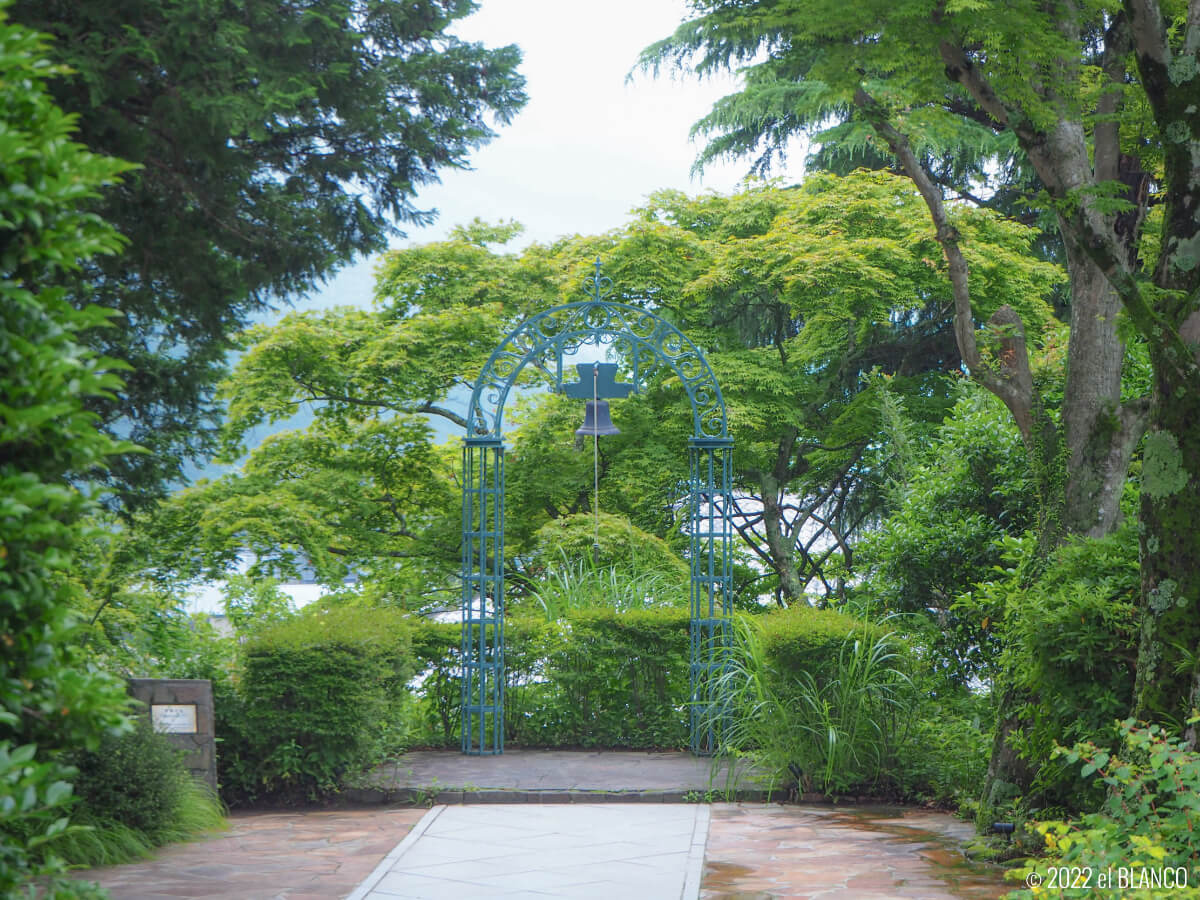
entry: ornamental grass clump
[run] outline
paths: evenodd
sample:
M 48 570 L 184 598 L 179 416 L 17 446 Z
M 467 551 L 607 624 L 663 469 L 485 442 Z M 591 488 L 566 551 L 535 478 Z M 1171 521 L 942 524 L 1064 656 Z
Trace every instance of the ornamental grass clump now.
M 110 865 L 148 856 L 154 848 L 227 827 L 222 806 L 209 787 L 193 779 L 183 763 L 182 755 L 167 739 L 153 731 L 147 719 L 139 718 L 130 732 L 117 736 L 106 736 L 95 751 L 78 751 L 70 760 L 75 767 L 74 790 L 77 801 L 72 817 L 73 826 L 54 842 L 54 850 L 68 863 L 81 866 Z
M 723 755 L 746 756 L 777 785 L 793 779 L 800 790 L 836 794 L 878 783 L 906 726 L 912 699 L 911 684 L 894 634 L 835 612 L 809 609 L 734 619 L 733 634 L 715 694 L 724 699 L 711 718 Z M 796 653 L 803 645 L 808 653 Z

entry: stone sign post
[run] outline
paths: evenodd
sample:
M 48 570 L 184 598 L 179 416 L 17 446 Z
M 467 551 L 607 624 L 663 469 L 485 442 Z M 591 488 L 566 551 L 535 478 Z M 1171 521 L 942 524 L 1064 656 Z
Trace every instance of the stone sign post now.
M 217 789 L 215 758 L 215 737 L 211 681 L 199 679 L 158 679 L 132 678 L 128 680 L 130 695 L 146 704 L 153 730 L 165 735 L 172 744 L 185 752 L 184 762 L 193 776 L 206 781 L 213 790 Z

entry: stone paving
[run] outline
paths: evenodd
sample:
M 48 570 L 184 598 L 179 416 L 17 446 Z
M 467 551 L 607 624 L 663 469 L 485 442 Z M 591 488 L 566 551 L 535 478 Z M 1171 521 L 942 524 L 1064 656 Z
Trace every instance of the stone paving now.
M 615 900 L 656 900 L 670 897 L 727 900 L 911 898 L 981 900 L 1000 897 L 1007 889 L 996 868 L 967 862 L 957 848 L 971 833 L 970 826 L 941 813 L 893 808 L 865 809 L 767 804 L 638 804 L 629 805 L 537 804 L 353 810 L 234 815 L 229 832 L 161 851 L 152 860 L 76 873 L 81 879 L 99 881 L 116 900 L 332 900 L 353 895 L 359 900 L 390 900 L 397 897 L 611 897 Z M 455 868 L 447 852 L 456 840 L 465 840 L 477 869 Z M 509 815 L 514 809 L 518 828 L 504 837 L 487 831 Z M 580 859 L 571 854 L 588 854 L 599 867 L 572 879 Z M 662 836 L 663 857 L 657 860 L 646 834 Z M 501 882 L 491 886 L 478 880 L 481 872 L 493 871 Z M 642 877 L 642 889 L 619 880 Z M 423 832 L 417 840 L 404 841 L 410 830 Z M 697 842 L 706 823 L 707 842 Z M 556 846 L 539 846 L 537 836 Z
M 974 835 L 972 827 L 943 813 L 888 807 L 869 809 L 806 806 L 714 804 L 705 855 L 701 900 L 744 900 L 840 898 L 918 898 L 936 900 L 997 898 L 1014 887 L 1005 885 L 997 868 L 967 861 L 957 848 Z
M 483 900 L 490 897 L 517 900 L 648 898 L 695 898 L 698 893 L 710 808 L 700 804 L 607 804 L 493 804 L 485 806 L 437 806 L 351 896 L 351 900 Z
M 429 810 L 422 808 L 376 808 L 370 810 L 240 813 L 230 816 L 230 830 L 198 841 L 170 846 L 158 852 L 151 860 L 78 872 L 74 877 L 102 884 L 114 900 L 289 900 L 326 900 L 348 896 Z
M 770 800 L 767 787 L 756 780 L 754 770 L 740 770 L 737 779 L 732 781 L 728 763 L 681 752 L 581 751 L 529 750 L 513 749 L 496 756 L 471 756 L 449 751 L 415 751 L 374 770 L 361 787 L 348 791 L 347 798 L 358 803 L 404 803 L 563 802 L 647 801 L 656 802 L 683 802 L 705 797 L 712 789 L 722 799 L 736 799 L 725 794 L 728 785 L 740 800 Z
M 393 767 L 377 770 L 375 784 L 362 789 L 357 799 L 375 801 L 373 806 L 355 809 L 234 814 L 229 832 L 162 850 L 152 860 L 77 873 L 81 879 L 99 881 L 118 900 L 328 900 L 354 895 L 360 900 L 389 900 L 394 897 L 611 897 L 615 900 L 767 900 L 771 898 L 909 898 L 986 900 L 1009 890 L 996 868 L 968 863 L 957 848 L 972 835 L 971 827 L 944 814 L 920 810 L 750 803 L 678 803 L 680 799 L 721 798 L 722 779 L 711 780 L 711 760 L 667 753 L 511 751 L 496 757 L 467 757 L 456 753 L 410 754 Z M 422 806 L 383 806 L 404 791 L 418 792 Z M 496 884 L 478 881 L 482 875 L 496 875 Z

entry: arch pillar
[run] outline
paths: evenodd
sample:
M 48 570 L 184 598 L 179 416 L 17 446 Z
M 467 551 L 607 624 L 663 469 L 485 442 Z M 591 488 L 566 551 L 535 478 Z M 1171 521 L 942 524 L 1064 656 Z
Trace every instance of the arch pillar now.
M 692 437 L 689 441 L 690 494 L 688 523 L 691 573 L 689 647 L 690 715 L 690 747 L 693 753 L 709 756 L 717 751 L 719 740 L 720 676 L 731 637 L 729 627 L 732 599 L 732 539 L 729 514 L 731 503 L 731 461 L 733 442 L 731 438 Z
M 501 437 L 466 437 L 463 448 L 462 627 L 460 643 L 462 712 L 461 717 L 461 741 L 463 753 L 478 755 L 503 754 L 504 644 L 504 445 Z

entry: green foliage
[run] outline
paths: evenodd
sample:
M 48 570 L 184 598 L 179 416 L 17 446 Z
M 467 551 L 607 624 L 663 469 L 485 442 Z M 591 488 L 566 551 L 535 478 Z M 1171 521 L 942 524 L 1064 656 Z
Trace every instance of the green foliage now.
M 67 482 L 97 470 L 115 454 L 129 448 L 99 434 L 85 404 L 112 394 L 120 383 L 110 363 L 85 349 L 86 334 L 107 320 L 96 308 L 74 309 L 50 282 L 95 254 L 115 253 L 121 242 L 113 228 L 80 208 L 128 166 L 89 153 L 70 139 L 73 121 L 51 102 L 45 83 L 58 72 L 45 62 L 45 45 L 29 30 L 7 23 L 7 14 L 0 9 L 0 665 L 0 895 L 8 896 L 39 869 L 29 851 L 65 829 L 69 774 L 51 756 L 52 751 L 94 744 L 105 730 L 123 727 L 124 686 L 87 665 L 74 645 L 79 634 L 71 608 L 78 596 L 68 577 L 77 547 L 90 536 L 83 521 L 93 504 Z
M 106 737 L 95 750 L 77 752 L 69 758 L 77 770 L 74 780 L 78 803 L 72 818 L 87 828 L 71 829 L 54 847 L 72 865 L 110 865 L 149 855 L 150 849 L 225 827 L 220 805 L 207 786 L 196 782 L 184 766 L 180 752 L 152 730 L 147 718 L 139 717 L 133 730 L 123 735 Z
M 621 611 L 598 609 L 577 611 L 548 630 L 549 644 L 543 651 L 544 683 L 538 684 L 536 659 L 513 671 L 513 679 L 527 678 L 524 697 L 518 693 L 511 716 L 506 712 L 506 730 L 510 728 L 514 743 L 526 746 L 606 747 L 637 749 L 678 749 L 687 745 L 688 651 L 688 615 L 686 609 L 664 608 Z
M 991 726 L 995 716 L 990 697 L 976 695 L 963 688 L 930 691 L 924 679 L 917 675 L 913 679 L 916 687 L 910 721 L 903 740 L 895 743 L 888 774 L 906 797 L 965 808 L 978 800 L 980 785 L 984 783 L 992 746 Z
M 76 753 L 71 759 L 78 772 L 74 779 L 75 793 L 91 818 L 110 818 L 155 840 L 167 830 L 177 815 L 188 773 L 181 763 L 179 751 L 152 730 L 147 719 L 139 717 L 133 730 L 123 735 L 106 737 L 96 749 Z
M 1018 432 L 999 400 L 970 382 L 959 382 L 957 402 L 924 451 L 916 455 L 894 492 L 894 511 L 858 545 L 859 560 L 869 579 L 859 592 L 884 612 L 915 613 L 929 624 L 927 642 L 941 664 L 963 683 L 972 676 L 992 677 L 1001 646 L 996 627 L 1003 615 L 1003 605 L 988 604 L 970 590 L 979 582 L 991 580 L 1004 561 L 1006 539 L 1018 537 L 1035 524 L 1036 510 L 1026 453 Z
M 225 435 L 227 459 L 236 459 L 250 430 L 311 407 L 314 421 L 305 430 L 276 434 L 250 453 L 240 472 L 180 494 L 144 528 L 167 541 L 145 550 L 158 575 L 226 570 L 245 546 L 256 551 L 260 575 L 279 575 L 305 557 L 328 584 L 337 583 L 352 568 L 408 606 L 432 605 L 459 565 L 460 487 L 454 479 L 460 447 L 434 447 L 429 415 L 463 426 L 451 397 L 469 387 L 503 334 L 531 312 L 580 297 L 579 283 L 601 251 L 621 302 L 649 305 L 703 347 L 722 386 L 735 445 L 735 486 L 747 498 L 738 521 L 741 553 L 767 566 L 767 578 L 747 590 L 749 600 L 776 584 L 784 597 L 798 598 L 813 577 L 825 594 L 836 595 L 854 563 L 846 553 L 858 529 L 886 506 L 894 453 L 876 439 L 889 422 L 887 403 L 902 396 L 917 440 L 947 408 L 947 383 L 938 373 L 958 366 L 945 299 L 945 272 L 918 195 L 895 176 L 859 172 L 845 178 L 813 177 L 799 190 L 757 187 L 726 197 L 660 192 L 613 235 L 572 237 L 512 254 L 494 246 L 512 230 L 476 222 L 440 242 L 391 252 L 379 268 L 376 311 L 340 309 L 288 316 L 278 326 L 250 331 L 247 351 L 222 390 L 231 411 Z M 600 506 L 678 548 L 691 418 L 680 382 L 666 371 L 613 409 L 622 433 L 600 443 Z M 575 447 L 581 405 L 554 395 L 511 404 L 506 537 L 516 586 L 538 577 L 523 566 L 538 551 L 538 531 L 553 520 L 588 512 L 594 504 L 591 456 Z M 983 215 L 965 214 L 957 224 L 978 241 L 979 267 L 989 273 L 984 309 L 1011 304 L 1035 324 L 1050 321 L 1044 297 L 1062 277 L 1057 269 L 1029 257 L 1030 230 Z M 531 364 L 523 370 L 521 387 L 545 385 L 547 374 Z
M 685 606 L 688 601 L 688 568 L 661 539 L 641 531 L 622 517 L 601 513 L 598 541 L 594 544 L 593 515 L 580 514 L 552 520 L 536 532 L 530 572 L 537 578 L 530 591 L 530 600 L 540 608 L 549 622 L 559 619 L 569 610 L 605 608 L 621 611 L 657 606 Z
M 660 608 L 618 612 L 612 609 L 569 610 L 565 617 L 553 623 L 530 617 L 511 617 L 506 624 L 505 744 L 533 747 L 620 747 L 636 749 L 677 749 L 688 744 L 688 617 L 686 609 Z M 414 630 L 413 650 L 425 667 L 418 693 L 424 733 L 416 742 L 457 748 L 460 693 L 457 671 L 460 625 L 423 623 Z
M 228 828 L 221 803 L 207 785 L 188 777 L 182 785 L 173 816 L 153 838 L 101 812 L 94 815 L 86 809 L 79 812 L 78 817 L 85 824 L 71 827 L 54 845 L 55 851 L 73 866 L 98 866 L 115 865 L 151 856 L 156 847 L 196 839 L 204 835 Z
M 1103 748 L 1089 742 L 1076 743 L 1070 750 L 1058 745 L 1054 753 L 1071 765 L 1083 763 L 1079 773 L 1085 778 L 1096 776 L 1105 787 L 1103 808 L 1072 821 L 1043 821 L 1035 824 L 1045 843 L 1043 857 L 1029 860 L 1009 876 L 1014 880 L 1040 877 L 1041 889 L 1019 891 L 1009 896 L 1034 897 L 1046 895 L 1057 870 L 1080 874 L 1077 882 L 1066 881 L 1065 887 L 1079 886 L 1059 896 L 1110 897 L 1119 892 L 1121 897 L 1142 900 L 1163 896 L 1200 897 L 1200 843 L 1194 827 L 1200 816 L 1200 754 L 1156 725 L 1145 726 L 1129 719 L 1117 723 L 1121 738 L 1117 747 Z M 1105 873 L 1110 880 L 1100 884 L 1100 873 Z M 1174 879 L 1164 884 L 1161 880 L 1165 874 Z
M 599 568 L 618 566 L 636 572 L 660 572 L 674 581 L 685 583 L 689 576 L 687 565 L 661 538 L 640 529 L 623 516 L 601 513 L 597 532 L 593 530 L 595 518 L 590 514 L 578 514 L 559 517 L 548 522 L 537 531 L 534 538 L 533 563 L 549 570 L 563 563 L 574 564 L 584 560 Z
M 306 610 L 294 618 L 257 630 L 242 647 L 241 667 L 232 693 L 214 698 L 223 745 L 218 758 L 222 791 L 232 805 L 266 796 L 287 800 L 311 800 L 335 790 L 345 773 L 379 758 L 388 749 L 381 744 L 390 733 L 391 705 L 415 670 L 409 629 L 404 615 L 397 610 L 347 607 Z
M 415 194 L 445 169 L 459 167 L 525 104 L 517 47 L 490 48 L 452 36 L 455 24 L 475 7 L 468 0 L 404 2 L 397 0 L 317 0 L 297 6 L 254 0 L 230 8 L 198 0 L 166 4 L 153 0 L 129 0 L 116 9 L 104 0 L 15 0 L 10 7 L 13 20 L 54 35 L 53 58 L 71 69 L 58 72 L 53 87 L 56 101 L 76 117 L 81 139 L 90 149 L 143 164 L 121 187 L 108 190 L 94 206 L 129 238 L 129 257 L 88 263 L 71 288 L 73 297 L 122 311 L 127 323 L 93 340 L 137 369 L 122 393 L 95 405 L 108 426 L 116 425 L 155 453 L 126 460 L 109 479 L 126 503 L 142 502 L 179 474 L 181 456 L 212 448 L 213 386 L 223 373 L 232 335 L 279 298 L 304 294 L 356 256 L 382 250 L 401 225 L 429 223 L 434 213 L 414 206 Z
M 227 577 L 223 591 L 225 612 L 229 622 L 237 633 L 245 635 L 267 627 L 287 621 L 295 614 L 290 597 L 279 588 L 279 581 L 272 579 L 263 580 L 237 574 Z
M 778 677 L 781 685 L 793 681 L 806 671 L 822 684 L 832 679 L 839 668 L 838 660 L 848 635 L 855 633 L 867 644 L 873 645 L 884 639 L 885 633 L 881 626 L 859 620 L 835 610 L 814 608 L 805 604 L 797 604 L 787 609 L 774 611 L 755 619 L 755 632 L 769 677 Z
M 1097 800 L 1071 769 L 1052 760 L 1053 745 L 1090 741 L 1109 746 L 1114 737 L 1110 724 L 1131 707 L 1138 639 L 1138 548 L 1135 525 L 1128 521 L 1106 538 L 1073 540 L 1059 549 L 1038 580 L 1030 584 L 1021 574 L 1019 566 L 977 592 L 983 605 L 1003 610 L 1000 628 L 1006 637 L 1003 665 L 1007 681 L 1031 699 L 1020 712 L 1028 727 L 1010 737 L 1010 744 L 1036 769 L 1040 768 L 1028 801 L 1040 806 L 1058 805 L 1077 810 Z
M 793 609 L 756 618 L 737 618 L 728 660 L 718 682 L 726 703 L 713 722 L 725 754 L 748 755 L 777 783 L 799 781 L 799 790 L 835 794 L 859 787 L 874 787 L 883 774 L 907 728 L 911 692 L 905 662 L 892 633 L 832 611 Z

